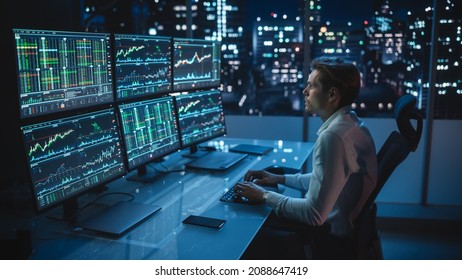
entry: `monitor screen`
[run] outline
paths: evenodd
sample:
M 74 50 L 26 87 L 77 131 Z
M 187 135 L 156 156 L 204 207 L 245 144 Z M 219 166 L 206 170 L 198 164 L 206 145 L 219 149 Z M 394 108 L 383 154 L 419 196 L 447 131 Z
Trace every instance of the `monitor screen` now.
M 111 61 L 111 51 L 110 34 L 101 33 L 73 32 L 21 29 L 13 29 L 15 42 L 20 113 L 21 118 L 26 118 L 110 103 L 114 101 Z
M 124 139 L 129 171 L 141 167 L 139 176 L 145 175 L 145 164 L 162 159 L 162 157 L 175 151 L 181 149 L 176 114 L 174 104 L 174 100 L 172 96 L 163 97 L 123 104 L 119 104 L 119 108 L 123 139 Z
M 221 56 L 221 44 L 218 42 L 199 39 L 185 38 L 173 38 L 173 90 L 178 91 L 205 88 L 211 88 L 220 86 Z
M 116 98 L 122 100 L 139 97 L 150 96 L 171 91 L 172 87 L 171 78 L 172 78 L 171 55 L 171 37 L 163 37 L 142 35 L 114 34 L 115 70 Z
M 226 130 L 221 91 L 214 89 L 204 91 L 192 92 L 185 94 L 180 94 L 176 96 L 176 103 L 178 115 L 182 147 L 190 147 L 210 139 L 225 135 Z
M 80 194 L 91 189 L 102 186 L 106 183 L 122 176 L 126 173 L 120 136 L 115 110 L 111 108 L 90 113 L 38 123 L 21 127 L 34 195 L 37 208 L 40 211 L 62 204 L 67 200 L 74 199 Z

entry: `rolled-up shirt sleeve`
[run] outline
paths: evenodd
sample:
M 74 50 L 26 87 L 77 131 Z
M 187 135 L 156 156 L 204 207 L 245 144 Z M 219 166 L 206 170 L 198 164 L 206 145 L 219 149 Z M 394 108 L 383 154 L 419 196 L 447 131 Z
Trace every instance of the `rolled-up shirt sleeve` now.
M 318 146 L 314 148 L 313 161 L 313 169 L 312 173 L 304 174 L 286 175 L 286 180 L 285 184 L 289 187 L 307 192 L 304 198 L 297 198 L 289 197 L 273 192 L 268 195 L 266 202 L 275 212 L 278 215 L 307 224 L 314 225 L 320 225 L 324 223 L 332 209 L 348 178 L 349 174 L 354 168 L 351 168 L 351 156 L 348 150 L 346 151 L 342 140 L 337 135 L 330 133 L 323 133 L 317 141 Z

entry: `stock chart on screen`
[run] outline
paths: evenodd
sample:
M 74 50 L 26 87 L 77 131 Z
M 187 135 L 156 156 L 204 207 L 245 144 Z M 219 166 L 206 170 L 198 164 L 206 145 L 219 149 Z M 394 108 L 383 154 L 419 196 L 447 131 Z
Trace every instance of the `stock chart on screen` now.
M 146 96 L 152 96 L 170 91 L 172 88 L 171 80 L 172 76 L 171 57 L 171 38 L 154 36 L 122 34 L 114 34 L 115 62 L 116 99 L 121 100 Z
M 221 93 L 219 90 L 205 90 L 176 96 L 176 103 L 177 107 L 180 131 L 183 147 L 190 146 L 225 134 L 226 130 Z
M 20 118 L 26 118 L 110 103 L 114 101 L 113 89 L 110 34 L 104 33 L 70 32 L 45 30 L 13 29 L 15 43 L 20 114 Z
M 128 164 L 129 169 L 132 169 L 160 158 L 165 155 L 180 149 L 180 142 L 174 102 L 172 96 L 168 96 L 149 100 L 139 101 L 119 105 L 123 138 L 125 142 Z
M 38 123 L 21 127 L 23 134 L 25 149 L 28 160 L 31 180 L 38 209 L 42 210 L 61 203 L 85 191 L 122 176 L 126 172 L 124 167 L 123 154 L 118 126 L 114 109 L 106 109 L 100 111 Z
M 217 87 L 220 85 L 221 57 L 221 44 L 218 42 L 189 38 L 173 38 L 173 89 L 176 91 Z

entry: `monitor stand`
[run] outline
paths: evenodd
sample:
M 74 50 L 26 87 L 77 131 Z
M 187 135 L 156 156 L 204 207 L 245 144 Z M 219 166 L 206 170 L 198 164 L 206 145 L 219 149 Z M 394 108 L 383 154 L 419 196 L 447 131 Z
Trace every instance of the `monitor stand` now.
M 147 168 L 147 164 L 146 164 L 137 168 L 136 174 L 131 175 L 124 178 L 128 181 L 132 181 L 139 182 L 147 183 L 154 182 L 158 177 L 162 175 L 163 174 L 154 170 L 152 172 L 148 172 Z
M 62 208 L 61 212 L 60 209 L 51 210 L 46 216 L 50 219 L 64 221 L 70 221 L 73 219 L 79 208 L 77 199 L 76 197 L 71 199 L 64 202 L 61 207 Z
M 199 151 L 197 145 L 192 145 L 191 147 L 190 145 L 189 151 L 182 154 L 183 157 L 192 158 L 198 158 L 203 156 L 209 152 L 207 151 Z

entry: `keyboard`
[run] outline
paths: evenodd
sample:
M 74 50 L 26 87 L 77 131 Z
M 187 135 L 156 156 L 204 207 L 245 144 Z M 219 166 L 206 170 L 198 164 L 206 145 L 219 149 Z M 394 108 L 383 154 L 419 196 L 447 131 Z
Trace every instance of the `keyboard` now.
M 237 196 L 234 191 L 234 187 L 231 187 L 220 199 L 220 201 L 230 203 L 250 204 L 252 203 L 246 198 L 241 196 Z
M 246 198 L 241 196 L 237 196 L 235 192 L 234 191 L 234 187 L 232 187 L 220 197 L 220 201 L 230 203 L 249 204 L 254 204 L 256 203 L 250 201 Z M 281 193 L 284 189 L 280 189 L 279 187 L 271 186 L 262 186 L 266 189 L 270 191 L 273 191 Z M 244 180 L 242 179 L 241 179 L 237 182 L 241 182 Z

